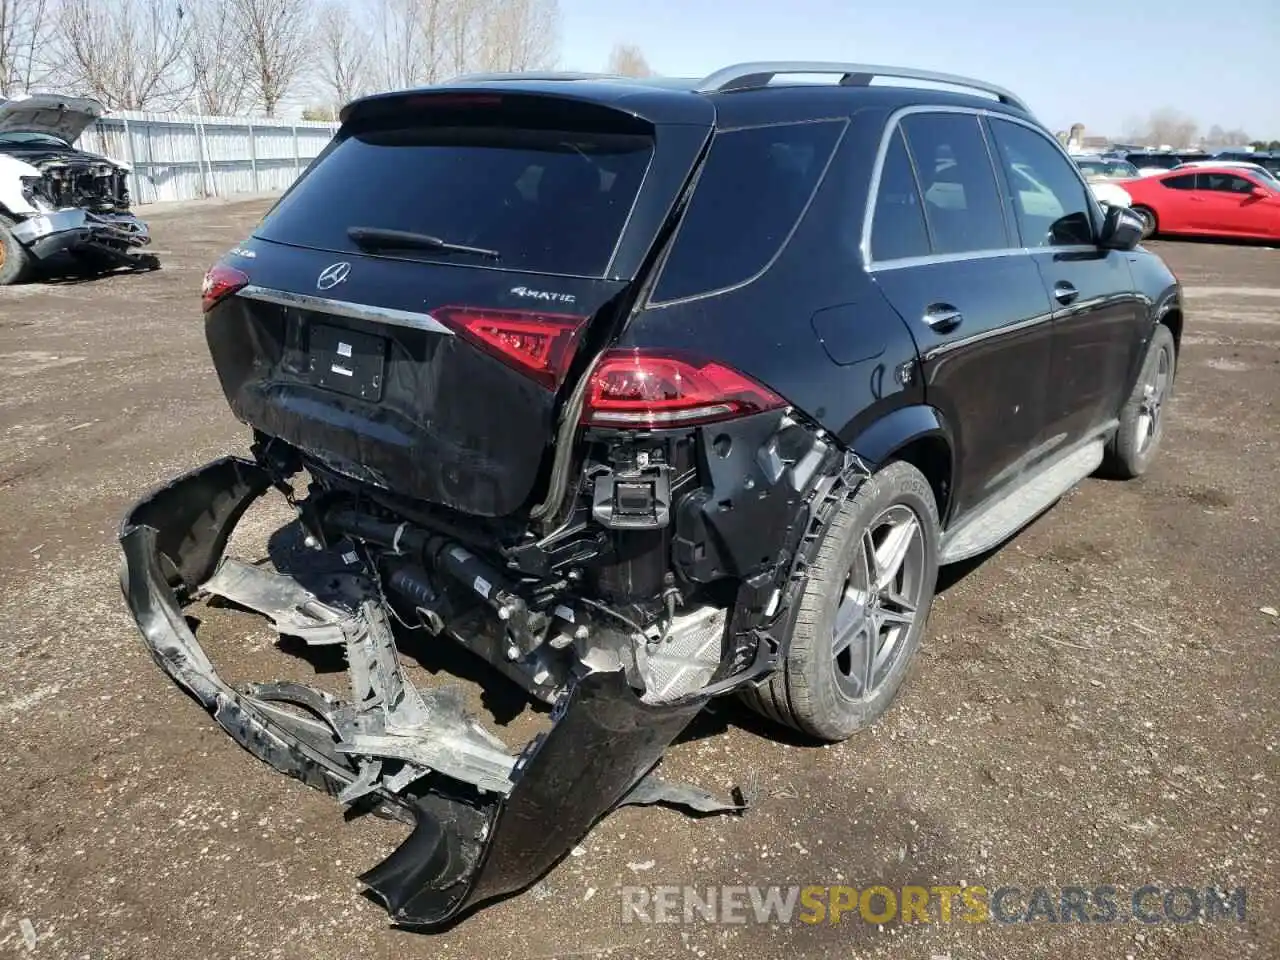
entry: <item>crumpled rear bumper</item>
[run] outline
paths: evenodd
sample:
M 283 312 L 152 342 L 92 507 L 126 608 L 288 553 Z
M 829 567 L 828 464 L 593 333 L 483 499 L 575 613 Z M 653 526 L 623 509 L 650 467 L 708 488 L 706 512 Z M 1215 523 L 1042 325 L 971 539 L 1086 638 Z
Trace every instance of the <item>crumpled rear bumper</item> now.
M 126 257 L 136 253 L 151 242 L 147 224 L 131 213 L 94 213 L 81 209 L 66 209 L 30 217 L 14 225 L 12 231 L 16 239 L 26 247 L 39 259 L 45 259 L 63 251 L 87 247 L 106 249 Z
M 482 793 L 465 783 L 445 784 L 424 795 L 406 796 L 379 790 L 369 798 L 376 811 L 414 825 L 411 835 L 390 856 L 360 878 L 400 925 L 428 928 L 447 923 L 478 904 L 528 887 L 565 855 L 599 818 L 621 803 L 669 802 L 648 775 L 669 744 L 706 703 L 705 695 L 659 706 L 642 703 L 619 673 L 593 673 L 578 682 L 558 708 L 553 728 L 517 760 L 510 794 Z M 333 750 L 333 737 L 322 725 L 280 708 L 270 699 L 271 684 L 235 691 L 220 678 L 183 615 L 182 606 L 215 571 L 232 531 L 251 503 L 273 486 L 267 474 L 252 461 L 227 456 L 180 477 L 149 494 L 130 510 L 119 532 L 124 555 L 121 580 L 126 599 L 154 661 L 212 714 L 219 725 L 246 749 L 281 772 L 335 796 L 357 778 L 350 758 Z M 741 808 L 717 804 L 689 789 L 676 802 L 709 813 Z

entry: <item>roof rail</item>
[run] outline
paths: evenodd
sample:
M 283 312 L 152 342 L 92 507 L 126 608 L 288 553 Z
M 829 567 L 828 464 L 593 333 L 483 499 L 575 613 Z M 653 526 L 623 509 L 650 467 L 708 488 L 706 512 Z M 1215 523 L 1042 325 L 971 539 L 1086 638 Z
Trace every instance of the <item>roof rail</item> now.
M 840 86 L 867 86 L 874 77 L 915 80 L 968 88 L 992 95 L 1002 103 L 1030 112 L 1025 103 L 1008 90 L 986 82 L 966 77 L 937 72 L 890 66 L 835 62 L 780 61 L 743 62 L 720 69 L 704 78 L 694 89 L 701 93 L 739 91 L 764 87 L 777 76 L 785 74 L 825 74 L 840 75 Z

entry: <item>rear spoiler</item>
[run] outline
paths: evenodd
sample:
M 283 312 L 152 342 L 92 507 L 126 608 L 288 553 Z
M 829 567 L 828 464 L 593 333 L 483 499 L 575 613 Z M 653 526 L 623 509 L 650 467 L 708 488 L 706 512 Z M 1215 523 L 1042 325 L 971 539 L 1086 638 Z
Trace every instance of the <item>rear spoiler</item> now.
M 689 124 L 709 129 L 715 124 L 716 110 L 710 99 L 690 92 L 608 82 L 527 80 L 500 82 L 474 82 L 371 95 L 349 103 L 338 115 L 344 126 L 404 117 L 406 112 L 444 124 L 498 123 L 564 129 L 588 129 L 596 131 L 646 133 L 659 124 Z

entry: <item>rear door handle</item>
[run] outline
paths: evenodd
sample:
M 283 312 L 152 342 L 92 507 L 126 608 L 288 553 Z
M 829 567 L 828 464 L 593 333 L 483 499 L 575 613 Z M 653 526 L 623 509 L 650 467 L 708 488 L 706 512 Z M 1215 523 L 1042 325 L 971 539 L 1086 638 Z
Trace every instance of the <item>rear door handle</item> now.
M 960 326 L 964 319 L 962 313 L 955 307 L 948 303 L 933 303 L 926 308 L 923 318 L 924 322 L 938 333 L 948 333 Z
M 1064 281 L 1060 281 L 1054 286 L 1053 293 L 1054 299 L 1061 304 L 1066 305 L 1070 304 L 1078 298 L 1079 294 L 1078 290 L 1070 283 Z

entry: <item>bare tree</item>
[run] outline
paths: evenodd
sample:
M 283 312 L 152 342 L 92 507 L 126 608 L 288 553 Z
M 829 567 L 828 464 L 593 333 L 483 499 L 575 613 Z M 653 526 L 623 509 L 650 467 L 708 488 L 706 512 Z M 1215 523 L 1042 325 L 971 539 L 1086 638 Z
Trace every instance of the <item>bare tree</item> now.
M 435 69 L 433 79 L 440 80 L 485 67 L 483 63 L 483 46 L 486 41 L 485 20 L 487 13 L 487 0 L 451 0 L 443 5 L 433 0 L 427 0 L 434 7 L 432 20 L 437 26 L 438 43 L 434 60 Z
M 229 0 L 187 0 L 185 15 L 191 20 L 187 36 L 187 66 L 193 86 L 194 107 L 199 113 L 211 115 L 231 115 L 241 112 L 251 99 L 245 60 L 239 35 L 227 26 L 230 21 Z
M 111 109 L 172 109 L 187 99 L 192 85 L 183 61 L 187 48 L 188 23 L 175 5 L 164 0 L 61 0 L 54 23 L 54 52 L 58 59 L 58 78 L 63 85 L 88 91 Z
M 1167 145 L 1176 149 L 1191 146 L 1197 138 L 1198 126 L 1195 121 L 1175 109 L 1166 107 L 1152 112 L 1145 122 L 1131 120 L 1127 129 L 1127 137 L 1145 142 L 1152 146 Z
M 620 76 L 637 77 L 651 77 L 653 73 L 641 49 L 637 45 L 619 43 L 614 46 L 609 57 L 607 68 L 607 72 Z
M 48 0 L 0 0 L 0 96 L 8 96 L 28 90 L 43 79 L 47 67 L 41 55 L 46 48 L 50 24 Z
M 428 82 L 432 75 L 433 61 L 429 47 L 430 25 L 434 19 L 440 0 L 376 0 L 372 19 L 379 25 L 374 45 L 378 53 L 376 66 L 371 70 L 374 84 L 383 89 L 402 89 Z
M 554 67 L 557 58 L 559 18 L 558 0 L 368 0 L 369 23 L 364 72 L 368 87 L 387 89 L 401 89 L 432 83 L 462 73 L 477 71 L 514 71 Z M 358 18 L 352 29 L 359 29 Z
M 487 0 L 481 19 L 481 33 L 478 68 L 499 71 L 522 71 L 552 68 L 557 60 L 559 22 L 558 0 Z
M 339 0 L 327 0 L 317 12 L 315 36 L 317 59 L 317 75 L 334 114 L 344 105 L 367 88 L 368 53 L 372 43 L 372 38 L 361 23 L 351 16 L 350 5 Z
M 229 27 L 240 43 L 245 60 L 249 89 L 267 116 L 274 116 L 281 102 L 292 93 L 301 78 L 311 47 L 312 20 L 310 0 L 228 0 Z

